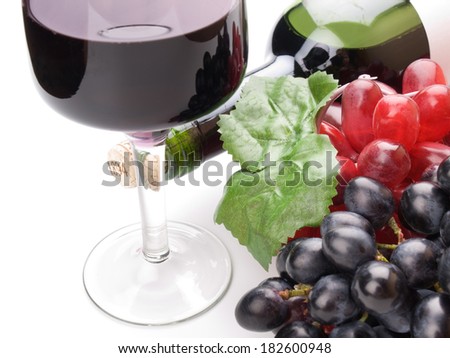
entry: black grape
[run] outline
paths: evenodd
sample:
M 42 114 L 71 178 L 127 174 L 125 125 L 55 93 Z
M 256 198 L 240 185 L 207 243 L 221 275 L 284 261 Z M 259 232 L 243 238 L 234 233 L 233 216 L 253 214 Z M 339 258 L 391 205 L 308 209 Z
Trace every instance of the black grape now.
M 248 330 L 253 331 L 269 331 L 277 328 L 285 322 L 289 316 L 289 308 L 287 303 L 272 288 L 266 287 L 256 287 L 247 292 L 240 300 L 237 304 L 235 311 L 235 316 L 239 325 Z
M 371 223 L 375 230 L 382 228 L 387 223 L 394 213 L 394 200 L 392 192 L 384 185 L 373 179 L 361 176 L 351 179 L 344 192 L 344 202 L 347 210 L 360 214 L 364 217 Z
M 447 248 L 444 252 L 440 259 L 439 265 L 438 268 L 438 277 L 441 287 L 446 293 L 450 294 L 450 248 Z
M 441 240 L 446 247 L 450 247 L 450 211 L 447 211 L 443 216 L 440 223 L 440 234 Z
M 313 284 L 321 277 L 335 272 L 336 270 L 329 260 L 324 256 L 322 248 L 322 239 L 318 238 L 309 238 L 307 239 L 299 240 L 299 243 L 292 248 L 288 255 L 286 262 L 286 270 L 289 276 L 298 283 Z
M 437 292 L 431 289 L 420 289 L 416 291 L 418 295 L 419 299 L 422 299 L 428 296 L 429 295 L 434 294 Z
M 444 252 L 447 247 L 442 238 L 440 235 L 435 235 L 433 236 L 428 236 L 427 239 L 434 243 L 437 247 L 439 249 L 440 255 Z
M 383 325 L 379 325 L 372 328 L 376 332 L 377 338 L 409 338 L 410 335 L 407 333 L 408 334 L 404 334 L 393 332 L 389 330 L 385 327 Z
M 367 219 L 359 214 L 347 211 L 336 211 L 327 215 L 323 220 L 320 226 L 320 232 L 322 237 L 326 235 L 327 232 L 340 226 L 354 226 L 358 227 L 362 229 L 370 234 L 375 237 L 375 231 L 373 227 Z
M 280 277 L 284 278 L 289 281 L 294 282 L 295 282 L 289 275 L 287 272 L 286 267 L 286 261 L 289 254 L 293 247 L 294 247 L 300 243 L 303 239 L 299 238 L 300 239 L 296 239 L 292 240 L 282 247 L 280 251 L 278 253 L 276 259 L 276 269 Z
M 379 314 L 374 314 L 374 318 L 376 318 L 380 324 L 392 332 L 403 334 L 409 333 L 411 324 L 413 309 L 416 304 L 419 300 L 419 295 L 414 291 L 410 291 L 401 305 L 397 307 L 393 310 L 387 313 Z
M 354 275 L 351 288 L 352 296 L 362 309 L 373 315 L 389 313 L 401 307 L 406 302 L 407 298 L 410 293 L 405 276 L 398 267 L 390 263 L 379 261 L 371 261 L 364 264 L 358 268 Z
M 309 310 L 312 318 L 323 324 L 332 325 L 337 325 L 355 318 L 360 314 L 360 309 L 354 301 L 351 295 L 350 286 L 352 280 L 343 274 L 332 274 L 321 278 L 314 286 L 309 296 Z
M 442 294 L 436 293 L 437 294 L 430 295 L 421 300 L 417 305 L 414 311 L 411 329 L 412 337 L 417 338 L 450 338 L 450 296 L 446 294 Z
M 439 233 L 441 220 L 444 215 L 450 208 L 450 203 L 447 195 L 437 184 L 430 182 L 417 182 L 407 187 L 404 191 L 401 197 L 399 209 L 402 217 L 406 222 L 414 231 L 428 235 Z
M 409 286 L 416 289 L 423 288 L 428 288 L 434 285 L 437 280 L 437 275 L 438 259 L 440 255 L 439 247 L 430 240 L 419 238 L 409 239 L 401 243 L 392 253 L 389 261 L 399 267 L 405 275 Z
M 359 321 L 353 321 L 348 323 L 343 324 L 336 327 L 332 330 L 329 336 L 331 338 L 377 338 L 377 334 L 371 326 L 366 323 Z
M 310 323 L 303 321 L 295 321 L 280 329 L 275 336 L 275 338 L 320 338 L 324 337 L 324 333 L 321 330 Z
M 377 338 L 395 338 L 395 333 L 394 333 L 390 331 L 385 327 L 381 325 L 380 325 L 373 327 L 373 329 L 376 332 Z
M 295 321 L 303 321 L 311 323 L 313 321 L 310 315 L 309 316 L 308 303 L 306 297 L 300 296 L 294 296 L 286 300 L 289 308 L 289 316 L 287 320 L 282 324 L 285 325 L 291 323 Z
M 355 271 L 357 267 L 363 263 L 374 259 L 377 252 L 376 243 L 374 237 L 359 227 L 349 226 L 341 226 L 327 232 L 327 233 L 323 238 L 323 252 L 327 259 L 333 263 L 339 270 L 349 272 Z
M 439 184 L 440 187 L 448 193 L 450 193 L 450 157 L 447 158 L 441 162 L 437 170 L 437 180 Z

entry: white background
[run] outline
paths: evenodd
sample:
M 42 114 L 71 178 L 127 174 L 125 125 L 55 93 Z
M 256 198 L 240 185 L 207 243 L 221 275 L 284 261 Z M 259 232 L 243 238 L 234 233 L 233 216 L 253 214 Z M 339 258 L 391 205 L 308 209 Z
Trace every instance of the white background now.
M 82 268 L 86 257 L 94 245 L 109 232 L 136 221 L 138 217 L 137 198 L 134 190 L 126 190 L 120 187 L 111 188 L 100 185 L 105 178 L 102 168 L 109 148 L 123 139 L 122 135 L 85 127 L 62 118 L 45 105 L 37 94 L 32 83 L 23 31 L 20 1 L 7 0 L 2 2 L 2 36 L 0 90 L 0 156 L 0 324 L 3 329 L 1 334 L 0 355 L 7 357 L 43 356 L 48 357 L 110 357 L 115 354 L 117 345 L 139 344 L 143 345 L 160 338 L 219 337 L 270 337 L 271 333 L 259 334 L 242 330 L 234 321 L 234 308 L 237 301 L 245 291 L 276 271 L 265 272 L 225 229 L 213 224 L 213 213 L 222 193 L 222 187 L 169 187 L 169 218 L 201 224 L 220 236 L 231 252 L 234 266 L 233 281 L 227 294 L 219 304 L 203 315 L 187 322 L 165 327 L 136 327 L 110 318 L 98 310 L 90 301 L 85 293 L 82 282 Z M 291 2 L 286 0 L 248 0 L 251 35 L 251 62 L 267 56 L 265 45 L 275 20 Z M 422 17 L 425 25 L 435 30 L 431 40 L 432 56 L 442 63 L 450 79 L 449 30 L 439 30 L 439 26 L 448 26 L 449 3 L 442 0 L 417 1 L 417 9 L 429 11 Z M 222 154 L 221 159 L 226 163 L 230 159 Z

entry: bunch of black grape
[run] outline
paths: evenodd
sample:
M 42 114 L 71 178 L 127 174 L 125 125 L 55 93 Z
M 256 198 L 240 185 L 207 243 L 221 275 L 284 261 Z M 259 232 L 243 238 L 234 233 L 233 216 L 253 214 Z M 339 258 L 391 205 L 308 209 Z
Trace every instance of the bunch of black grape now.
M 418 182 L 405 189 L 397 208 L 390 190 L 381 183 L 367 177 L 356 177 L 349 182 L 343 196 L 347 211 L 335 211 L 326 216 L 320 226 L 320 238 L 296 238 L 283 247 L 276 259 L 276 266 L 279 276 L 267 279 L 246 293 L 237 304 L 235 314 L 238 323 L 246 329 L 256 331 L 273 331 L 276 338 L 309 338 L 330 337 L 334 338 L 393 337 L 450 337 L 450 157 L 439 165 L 435 181 Z M 419 235 L 392 246 L 387 250 L 376 242 L 375 231 L 391 223 L 395 210 L 402 219 L 402 223 Z

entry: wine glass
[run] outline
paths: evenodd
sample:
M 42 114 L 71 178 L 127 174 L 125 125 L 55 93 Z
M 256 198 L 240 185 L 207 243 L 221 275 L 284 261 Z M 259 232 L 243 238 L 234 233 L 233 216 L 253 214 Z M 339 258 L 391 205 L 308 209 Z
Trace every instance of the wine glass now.
M 194 225 L 167 221 L 164 202 L 165 139 L 169 129 L 182 123 L 205 118 L 227 101 L 239 87 L 245 71 L 248 54 L 245 4 L 243 0 L 22 0 L 24 24 L 33 73 L 38 91 L 50 106 L 65 117 L 93 127 L 124 132 L 132 144 L 136 160 L 133 164 L 139 179 L 138 191 L 141 213 L 141 223 L 122 228 L 103 239 L 88 256 L 83 273 L 84 285 L 89 296 L 98 307 L 110 315 L 126 322 L 144 325 L 158 325 L 182 321 L 208 309 L 224 295 L 231 277 L 231 261 L 228 251 L 221 241 L 209 231 Z M 151 153 L 153 160 L 150 167 L 137 160 L 141 151 Z

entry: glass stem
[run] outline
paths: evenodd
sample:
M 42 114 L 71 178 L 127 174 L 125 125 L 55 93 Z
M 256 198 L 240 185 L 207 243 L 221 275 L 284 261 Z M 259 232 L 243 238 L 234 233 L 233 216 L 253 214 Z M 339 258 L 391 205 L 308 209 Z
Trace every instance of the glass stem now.
M 144 258 L 151 263 L 159 263 L 165 261 L 168 257 L 170 252 L 168 240 L 166 209 L 165 184 L 165 141 L 167 133 L 164 132 L 160 133 L 141 133 L 128 136 L 133 147 L 133 152 L 135 160 L 134 170 L 136 171 L 136 178 L 141 217 L 142 233 L 142 241 L 143 239 L 142 251 Z M 139 153 L 148 152 L 144 157 Z

